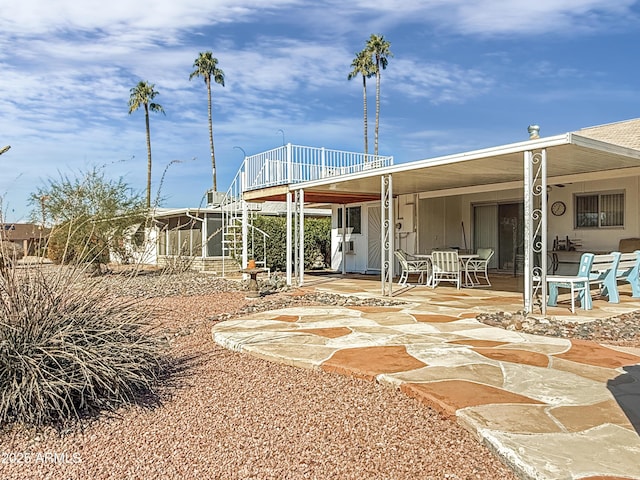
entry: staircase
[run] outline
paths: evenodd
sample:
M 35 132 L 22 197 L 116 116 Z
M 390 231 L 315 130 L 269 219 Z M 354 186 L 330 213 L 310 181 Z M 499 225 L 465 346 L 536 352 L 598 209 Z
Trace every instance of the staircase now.
M 230 186 L 219 205 L 222 211 L 222 275 L 238 272 L 237 266 L 244 268 L 248 259 L 253 258 L 259 267 L 268 268 L 266 257 L 266 240 L 268 236 L 265 232 L 254 226 L 252 221 L 255 217 L 255 212 L 260 210 L 258 204 L 246 202 L 242 199 L 242 180 L 245 172 L 241 169 L 236 175 Z M 256 234 L 262 239 L 263 248 L 259 251 L 254 245 Z M 243 226 L 243 220 L 246 216 L 246 230 Z
M 253 258 L 258 266 L 268 268 L 266 261 L 266 242 L 267 234 L 253 225 L 252 221 L 261 204 L 244 202 L 242 192 L 277 186 L 364 172 L 368 170 L 382 168 L 393 165 L 393 157 L 373 155 L 320 148 L 288 144 L 268 151 L 245 157 L 241 168 L 237 173 L 225 195 L 215 204 L 222 209 L 222 229 L 223 233 L 222 248 L 222 275 L 237 271 L 237 264 L 244 268 L 248 259 Z M 262 239 L 263 250 L 258 252 L 254 245 L 255 236 Z

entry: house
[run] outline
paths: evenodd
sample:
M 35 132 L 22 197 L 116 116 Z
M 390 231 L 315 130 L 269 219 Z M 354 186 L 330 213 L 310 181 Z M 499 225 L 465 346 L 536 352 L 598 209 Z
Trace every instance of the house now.
M 221 273 L 235 273 L 242 267 L 246 268 L 248 255 L 253 256 L 258 263 L 266 266 L 267 253 L 264 238 L 266 233 L 253 226 L 251 220 L 257 216 L 276 216 L 286 214 L 286 204 L 279 202 L 267 202 L 256 204 L 242 202 L 232 196 L 223 194 L 216 197 L 209 196 L 210 199 L 217 199 L 218 203 L 209 203 L 206 207 L 194 208 L 156 208 L 153 213 L 153 226 L 147 234 L 149 240 L 144 262 L 164 266 L 180 261 L 186 263 L 194 270 Z M 330 216 L 331 209 L 314 208 L 307 211 L 307 216 Z
M 293 260 L 301 242 L 290 233 L 300 222 L 297 215 L 310 203 L 332 206 L 332 267 L 343 272 L 380 272 L 382 293 L 391 295 L 394 266 L 393 252 L 397 247 L 411 252 L 423 252 L 442 247 L 474 250 L 483 246 L 496 249 L 491 267 L 522 274 L 525 278 L 524 309 L 531 312 L 535 294 L 546 294 L 547 252 L 557 248 L 597 251 L 615 251 L 621 239 L 640 237 L 640 118 L 547 137 L 539 137 L 533 128 L 531 138 L 521 142 L 395 165 L 392 158 L 289 145 L 246 158 L 243 167 L 245 182 L 242 188 L 244 202 L 285 201 L 292 216 L 287 254 L 293 269 L 287 272 L 287 281 L 293 282 L 293 272 L 303 282 L 302 273 Z
M 46 244 L 50 233 L 50 229 L 34 223 L 0 223 L 0 241 L 8 241 L 20 246 L 25 256 L 34 255 L 39 254 Z

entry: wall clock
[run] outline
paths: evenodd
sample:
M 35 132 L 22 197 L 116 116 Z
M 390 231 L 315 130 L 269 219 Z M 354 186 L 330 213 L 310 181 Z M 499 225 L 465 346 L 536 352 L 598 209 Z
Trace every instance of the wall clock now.
M 551 209 L 552 214 L 556 216 L 560 216 L 564 214 L 566 210 L 566 206 L 564 202 L 560 201 L 557 201 L 552 204 Z

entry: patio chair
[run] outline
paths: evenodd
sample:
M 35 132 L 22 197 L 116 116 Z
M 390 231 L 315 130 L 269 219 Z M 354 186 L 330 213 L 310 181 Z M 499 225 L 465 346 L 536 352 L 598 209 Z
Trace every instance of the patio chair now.
M 425 274 L 428 280 L 430 273 L 430 266 L 428 260 L 419 260 L 411 259 L 410 255 L 400 249 L 393 252 L 400 264 L 402 270 L 398 284 L 401 286 L 406 286 L 410 274 L 419 274 L 418 283 L 425 283 Z
M 491 285 L 488 275 L 488 265 L 494 254 L 494 249 L 490 248 L 478 248 L 477 253 L 478 257 L 467 260 L 464 266 L 464 270 L 468 285 L 472 287 L 485 286 L 490 287 Z M 478 276 L 485 277 L 482 281 Z
M 546 275 L 546 279 L 549 288 L 547 305 L 552 306 L 557 306 L 558 288 L 565 288 L 570 289 L 571 299 L 571 312 L 575 314 L 575 299 L 576 293 L 583 309 L 588 310 L 592 310 L 592 302 L 589 279 L 590 273 L 594 259 L 594 254 L 588 253 L 582 254 L 577 276 Z
M 457 251 L 433 251 L 431 256 L 432 262 L 432 287 L 435 287 L 442 281 L 452 282 L 456 284 L 457 288 L 460 289 L 461 283 L 461 269 Z

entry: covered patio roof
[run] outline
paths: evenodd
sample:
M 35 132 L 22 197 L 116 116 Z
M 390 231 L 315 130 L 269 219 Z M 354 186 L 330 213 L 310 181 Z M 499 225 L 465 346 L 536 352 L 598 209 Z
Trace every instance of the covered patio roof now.
M 420 193 L 430 196 L 439 196 L 522 187 L 524 170 L 523 163 L 524 152 L 547 149 L 547 183 L 568 183 L 579 180 L 610 178 L 629 175 L 640 175 L 640 119 L 593 127 L 560 135 L 417 161 L 335 177 L 326 178 L 246 193 L 248 201 L 260 201 L 284 198 L 287 191 L 304 189 L 306 201 L 316 203 L 336 203 L 343 204 L 380 199 L 380 176 L 393 174 L 393 195 Z

